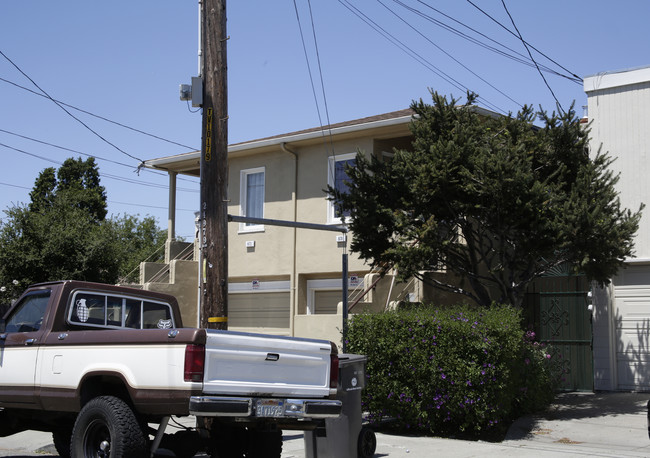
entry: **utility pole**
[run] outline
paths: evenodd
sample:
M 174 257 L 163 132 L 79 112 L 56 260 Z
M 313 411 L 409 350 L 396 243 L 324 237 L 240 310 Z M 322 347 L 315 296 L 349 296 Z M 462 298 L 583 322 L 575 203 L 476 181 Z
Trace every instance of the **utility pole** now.
M 201 262 L 200 321 L 202 327 L 216 329 L 227 329 L 228 309 L 227 305 L 228 291 L 227 182 L 228 165 L 227 150 L 227 65 L 226 0 L 201 0 L 201 33 L 203 93 L 202 136 L 200 171 L 200 201 L 201 220 L 200 224 Z

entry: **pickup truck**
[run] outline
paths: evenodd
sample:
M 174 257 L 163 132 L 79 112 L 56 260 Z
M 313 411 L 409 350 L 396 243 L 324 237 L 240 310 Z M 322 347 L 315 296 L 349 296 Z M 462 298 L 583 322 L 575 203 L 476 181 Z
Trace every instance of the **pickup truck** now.
M 30 286 L 0 320 L 0 438 L 28 429 L 52 432 L 54 445 L 61 457 L 131 457 L 152 456 L 160 447 L 170 450 L 180 457 L 191 457 L 201 449 L 214 457 L 279 457 L 282 451 L 282 429 L 312 430 L 323 425 L 325 419 L 339 417 L 342 406 L 336 395 L 339 364 L 336 345 L 328 341 L 183 327 L 176 299 L 170 295 L 124 287 L 77 281 L 57 281 Z M 186 423 L 173 434 L 166 433 L 169 422 L 187 416 Z

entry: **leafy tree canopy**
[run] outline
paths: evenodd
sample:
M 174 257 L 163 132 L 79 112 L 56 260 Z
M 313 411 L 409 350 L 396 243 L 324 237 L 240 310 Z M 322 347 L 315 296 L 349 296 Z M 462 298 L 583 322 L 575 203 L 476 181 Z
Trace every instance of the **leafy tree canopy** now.
M 355 166 L 347 168 L 349 191 L 343 194 L 330 187 L 328 191 L 341 208 L 350 212 L 350 227 L 354 235 L 351 249 L 373 265 L 393 265 L 402 279 L 414 276 L 433 282 L 436 287 L 461 294 L 482 305 L 498 302 L 521 305 L 525 290 L 532 280 L 562 265 L 568 264 L 601 284 L 606 284 L 633 250 L 633 240 L 641 214 L 622 208 L 615 186 L 619 178 L 609 169 L 612 159 L 600 151 L 591 158 L 588 153 L 588 131 L 581 126 L 573 108 L 561 115 L 537 113 L 544 126 L 539 128 L 532 125 L 537 116 L 530 107 L 525 107 L 515 116 L 485 116 L 473 104 L 477 96 L 468 93 L 466 105 L 432 92 L 433 105 L 414 101 L 410 107 L 416 112 L 410 128 L 414 137 L 411 149 L 395 151 L 394 157 L 387 161 L 358 154 Z M 442 265 L 462 279 L 454 282 L 423 274 Z
M 29 284 L 62 279 L 73 279 L 111 283 L 137 281 L 137 268 L 139 263 L 157 250 L 164 242 L 167 233 L 157 228 L 155 219 L 150 217 L 142 219 L 128 215 L 106 219 L 106 193 L 100 182 L 99 172 L 93 158 L 85 159 L 67 159 L 59 169 L 47 168 L 40 173 L 30 194 L 31 202 L 27 205 L 16 205 L 4 211 L 6 217 L 0 221 L 0 302 L 15 297 Z

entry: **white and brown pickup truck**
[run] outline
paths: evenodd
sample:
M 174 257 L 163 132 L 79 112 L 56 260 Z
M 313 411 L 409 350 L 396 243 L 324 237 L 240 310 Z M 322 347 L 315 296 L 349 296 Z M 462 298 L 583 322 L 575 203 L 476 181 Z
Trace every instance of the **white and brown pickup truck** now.
M 335 399 L 338 373 L 337 347 L 328 341 L 192 328 L 184 328 L 175 298 L 169 295 L 117 286 L 75 281 L 60 281 L 35 285 L 27 289 L 0 321 L 0 438 L 25 430 L 51 431 L 57 451 L 63 457 L 133 457 L 150 456 L 160 447 L 172 450 L 177 456 L 190 457 L 202 448 L 212 457 L 280 457 L 283 429 L 309 430 L 318 427 L 325 419 L 340 416 L 341 402 Z M 175 434 L 166 434 L 170 417 L 196 415 L 196 427 L 179 429 Z

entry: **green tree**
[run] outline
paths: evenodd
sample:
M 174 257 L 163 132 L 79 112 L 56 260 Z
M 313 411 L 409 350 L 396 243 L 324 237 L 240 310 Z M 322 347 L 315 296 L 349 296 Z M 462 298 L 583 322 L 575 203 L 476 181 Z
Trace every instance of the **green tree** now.
M 149 216 L 142 219 L 132 215 L 125 215 L 112 218 L 106 222 L 115 251 L 120 262 L 117 280 L 121 283 L 137 283 L 139 279 L 139 264 L 146 260 L 154 262 L 161 261 L 164 257 L 164 245 L 167 238 L 167 231 L 159 228 L 155 219 Z
M 100 183 L 99 172 L 93 158 L 89 156 L 86 160 L 67 158 L 57 172 L 54 168 L 47 168 L 40 174 L 30 195 L 31 201 L 29 208 L 31 212 L 39 212 L 46 211 L 58 204 L 66 204 L 85 211 L 92 221 L 99 222 L 105 219 L 107 212 L 106 195 L 104 187 Z
M 342 209 L 350 212 L 350 227 L 354 235 L 351 249 L 373 265 L 395 265 L 401 278 L 418 277 L 441 289 L 461 294 L 481 305 L 497 302 L 521 305 L 527 287 L 532 280 L 564 264 L 572 266 L 600 284 L 607 284 L 626 258 L 633 253 L 633 237 L 638 228 L 641 209 L 635 213 L 622 208 L 615 186 L 619 178 L 609 169 L 612 159 L 600 152 L 590 157 L 588 153 L 588 132 L 581 126 L 573 108 L 561 115 L 537 112 L 544 125 L 540 128 L 534 126 L 535 112 L 526 106 L 515 116 L 493 116 L 482 114 L 474 105 L 475 95 L 469 93 L 466 105 L 432 92 L 433 106 L 418 100 L 410 106 L 416 114 L 410 128 L 414 137 L 411 149 L 397 151 L 389 162 L 358 154 L 356 164 L 347 169 L 349 190 L 346 194 L 329 188 L 329 193 Z M 449 281 L 447 277 L 423 274 L 442 265 L 460 277 L 459 281 Z
M 0 223 L 0 287 L 4 288 L 2 299 L 14 298 L 29 284 L 53 280 L 68 279 L 113 283 L 123 280 L 136 280 L 137 276 L 127 274 L 137 267 L 138 262 L 157 250 L 164 241 L 165 232 L 156 228 L 155 219 L 148 217 L 142 220 L 132 216 L 126 216 L 106 219 L 106 193 L 100 182 L 99 172 L 93 158 L 85 159 L 68 159 L 57 171 L 51 167 L 40 172 L 30 196 L 30 205 L 16 205 L 4 211 L 6 216 Z

